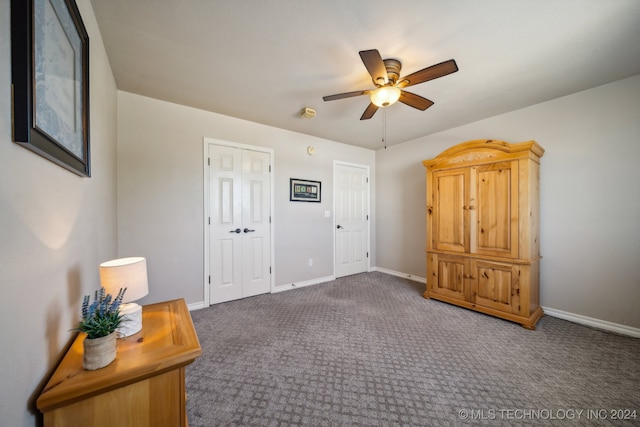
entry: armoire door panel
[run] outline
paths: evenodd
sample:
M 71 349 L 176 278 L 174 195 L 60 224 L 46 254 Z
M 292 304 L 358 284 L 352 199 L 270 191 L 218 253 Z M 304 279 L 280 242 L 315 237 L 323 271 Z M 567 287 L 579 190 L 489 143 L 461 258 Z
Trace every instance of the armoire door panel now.
M 434 275 L 430 278 L 432 281 L 431 291 L 437 294 L 458 299 L 466 299 L 469 293 L 465 281 L 468 276 L 468 264 L 466 259 L 462 257 L 448 256 L 431 254 L 431 261 L 434 265 Z
M 468 207 L 469 196 L 468 192 L 469 182 L 469 169 L 459 169 L 434 173 L 434 203 L 438 208 L 435 213 L 434 222 L 434 249 L 458 252 L 467 252 L 469 247 L 468 228 L 469 228 Z
M 503 256 L 514 258 L 518 257 L 518 176 L 517 161 L 511 161 L 479 166 L 475 168 L 477 224 L 475 228 L 475 253 L 486 255 Z
M 475 263 L 475 277 L 473 294 L 475 303 L 482 306 L 499 310 L 504 312 L 515 313 L 519 313 L 519 274 L 517 266 L 510 264 L 505 264 L 476 260 Z

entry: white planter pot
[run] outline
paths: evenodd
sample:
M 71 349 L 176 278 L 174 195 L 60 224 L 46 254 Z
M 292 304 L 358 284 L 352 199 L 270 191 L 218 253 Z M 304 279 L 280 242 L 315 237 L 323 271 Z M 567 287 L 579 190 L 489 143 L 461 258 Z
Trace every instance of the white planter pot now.
M 104 337 L 92 339 L 85 338 L 84 343 L 84 349 L 83 360 L 84 368 L 88 370 L 94 370 L 102 368 L 110 364 L 115 359 L 117 348 L 117 334 L 114 330 L 114 332 Z

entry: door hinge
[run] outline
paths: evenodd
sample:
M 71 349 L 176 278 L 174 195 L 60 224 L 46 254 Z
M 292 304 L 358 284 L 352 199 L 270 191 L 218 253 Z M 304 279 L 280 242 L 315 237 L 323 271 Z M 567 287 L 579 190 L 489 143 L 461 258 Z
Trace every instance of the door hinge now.
M 369 252 L 367 252 L 366 255 L 367 259 L 369 256 Z
M 210 217 L 208 217 L 208 224 L 210 225 L 211 224 Z
M 271 165 L 269 165 L 269 173 L 271 173 Z
M 269 274 L 272 274 L 272 269 L 270 265 L 269 270 Z
M 369 218 L 369 215 L 366 215 L 366 219 L 368 222 Z
M 369 179 L 368 176 L 366 179 L 366 183 L 369 183 Z
M 210 285 L 211 281 L 211 277 L 209 274 L 208 278 L 208 282 Z
M 210 158 L 206 159 L 208 160 L 208 164 L 210 167 Z

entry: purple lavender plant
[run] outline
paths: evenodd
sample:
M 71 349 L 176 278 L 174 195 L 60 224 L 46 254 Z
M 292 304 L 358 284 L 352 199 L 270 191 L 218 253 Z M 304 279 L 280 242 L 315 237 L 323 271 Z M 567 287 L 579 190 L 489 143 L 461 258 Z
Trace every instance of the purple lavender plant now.
M 90 304 L 90 295 L 84 296 L 81 310 L 82 318 L 77 327 L 72 330 L 87 333 L 87 338 L 92 339 L 107 336 L 117 329 L 122 321 L 122 316 L 119 311 L 120 306 L 122 302 L 126 288 L 121 288 L 114 299 L 111 295 L 106 293 L 105 287 L 101 287 L 94 295 L 94 301 Z

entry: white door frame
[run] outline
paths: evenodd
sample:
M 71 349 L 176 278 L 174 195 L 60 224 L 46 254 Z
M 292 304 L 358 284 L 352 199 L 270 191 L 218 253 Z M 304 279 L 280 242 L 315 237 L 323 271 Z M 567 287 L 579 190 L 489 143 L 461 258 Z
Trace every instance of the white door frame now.
M 270 292 L 273 293 L 275 286 L 275 261 L 274 250 L 275 246 L 274 229 L 275 220 L 274 215 L 274 150 L 270 148 L 237 143 L 205 137 L 203 139 L 203 166 L 204 176 L 203 187 L 204 201 L 203 214 L 204 254 L 203 285 L 204 294 L 204 307 L 210 307 L 210 261 L 209 257 L 210 253 L 210 238 L 208 230 L 210 213 L 209 186 L 210 173 L 209 172 L 209 145 L 219 145 L 261 152 L 269 154 L 270 172 L 270 184 L 271 188 L 270 195 L 270 217 L 271 217 L 269 230 L 270 234 L 270 263 L 271 267 L 270 282 Z
M 367 258 L 367 264 L 366 271 L 371 272 L 371 245 L 370 241 L 371 237 L 371 190 L 370 167 L 366 165 L 334 160 L 333 165 L 333 225 L 333 277 L 336 278 L 336 195 L 336 166 L 347 166 L 365 169 L 368 182 L 367 190 L 367 213 L 368 217 L 367 224 L 367 251 L 369 255 Z

